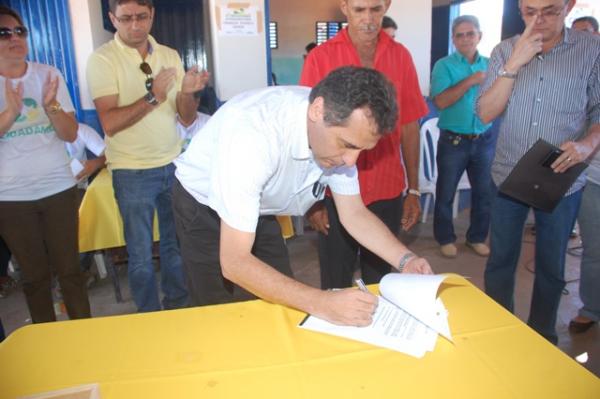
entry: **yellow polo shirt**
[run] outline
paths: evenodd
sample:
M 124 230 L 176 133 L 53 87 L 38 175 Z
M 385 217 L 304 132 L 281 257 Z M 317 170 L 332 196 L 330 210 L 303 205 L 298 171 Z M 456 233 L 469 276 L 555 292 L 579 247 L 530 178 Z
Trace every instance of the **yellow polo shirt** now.
M 163 166 L 173 161 L 181 153 L 181 141 L 176 130 L 176 96 L 181 87 L 184 71 L 180 57 L 175 50 L 157 43 L 153 37 L 149 36 L 151 48 L 145 60 L 151 67 L 155 77 L 162 68 L 176 67 L 177 71 L 176 82 L 168 94 L 167 100 L 135 124 L 119 132 L 112 137 L 106 136 L 106 148 L 105 153 L 109 169 L 146 169 Z M 116 33 L 114 39 L 103 45 L 90 56 L 87 66 L 87 79 L 92 98 L 95 99 L 110 95 L 118 94 L 118 106 L 126 106 L 135 102 L 147 93 L 145 86 L 146 76 L 140 69 L 140 64 L 144 61 L 138 51 L 124 44 Z

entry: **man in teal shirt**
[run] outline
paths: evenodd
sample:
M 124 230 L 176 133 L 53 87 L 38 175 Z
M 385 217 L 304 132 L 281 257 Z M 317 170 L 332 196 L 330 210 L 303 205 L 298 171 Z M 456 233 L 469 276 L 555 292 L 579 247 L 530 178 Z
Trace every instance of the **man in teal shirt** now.
M 440 245 L 441 253 L 448 258 L 457 256 L 456 238 L 453 225 L 452 205 L 457 186 L 461 177 L 466 169 L 471 185 L 471 202 L 470 225 L 466 235 L 466 245 L 479 255 L 488 256 L 489 249 L 485 242 L 488 234 L 491 197 L 491 180 L 490 169 L 494 154 L 495 136 L 490 130 L 491 124 L 483 124 L 476 114 L 475 105 L 479 84 L 483 81 L 488 64 L 488 58 L 479 55 L 477 48 L 482 36 L 477 17 L 466 15 L 455 18 L 452 25 L 452 40 L 457 51 L 435 63 L 432 74 L 431 95 L 435 104 L 440 111 L 439 121 L 440 135 L 437 148 L 437 163 L 438 173 L 434 217 L 434 237 Z

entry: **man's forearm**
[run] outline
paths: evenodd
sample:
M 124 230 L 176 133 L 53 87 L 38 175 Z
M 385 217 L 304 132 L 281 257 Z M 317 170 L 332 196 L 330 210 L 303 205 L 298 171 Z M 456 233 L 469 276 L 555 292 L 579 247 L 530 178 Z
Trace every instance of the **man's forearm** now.
M 590 154 L 590 158 L 595 156 L 600 150 L 600 124 L 592 124 L 588 130 L 588 132 L 585 137 L 579 141 L 592 149 L 592 153 Z
M 368 249 L 393 266 L 397 268 L 399 261 L 402 256 L 410 251 L 394 236 L 384 223 L 367 208 L 362 203 L 359 196 L 356 200 L 349 196 L 338 195 L 334 193 L 334 198 L 340 219 L 341 223 L 351 236 L 363 246 Z
M 479 117 L 483 123 L 490 123 L 505 111 L 509 99 L 513 90 L 515 79 L 500 77 L 498 77 L 489 89 L 481 97 L 479 101 L 478 112 Z
M 197 109 L 200 101 L 196 99 L 193 93 L 189 94 L 178 92 L 176 101 L 177 109 L 180 119 L 182 123 L 187 126 L 195 121 Z
M 158 105 L 149 104 L 143 97 L 128 106 L 116 107 L 103 111 L 98 110 L 98 115 L 104 131 L 109 137 L 111 137 L 123 130 L 130 127 L 138 122 L 155 109 Z
M 419 189 L 418 180 L 420 153 L 420 134 L 418 122 L 414 121 L 402 126 L 401 149 L 407 176 L 408 186 L 411 189 Z
M 455 85 L 447 89 L 435 96 L 433 100 L 437 108 L 444 109 L 452 105 L 462 98 L 467 91 L 473 86 L 473 81 L 470 76 L 461 81 Z

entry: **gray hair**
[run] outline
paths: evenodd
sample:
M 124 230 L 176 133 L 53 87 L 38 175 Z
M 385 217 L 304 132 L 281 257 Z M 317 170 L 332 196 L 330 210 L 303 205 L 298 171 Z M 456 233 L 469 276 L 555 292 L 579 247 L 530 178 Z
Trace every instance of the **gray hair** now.
M 473 25 L 478 32 L 481 32 L 478 18 L 472 15 L 463 15 L 454 19 L 452 23 L 452 34 L 454 35 L 456 29 L 460 24 L 464 23 L 468 23 Z

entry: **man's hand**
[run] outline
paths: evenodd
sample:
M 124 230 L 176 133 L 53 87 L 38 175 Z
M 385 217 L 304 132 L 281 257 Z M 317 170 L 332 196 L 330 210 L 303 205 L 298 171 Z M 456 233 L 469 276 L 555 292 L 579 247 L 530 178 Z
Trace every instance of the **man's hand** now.
M 555 173 L 563 173 L 573 166 L 586 160 L 592 153 L 595 149 L 583 143 L 572 141 L 567 141 L 560 146 L 560 149 L 564 151 L 552 164 L 551 166 Z
M 43 107 L 46 108 L 53 104 L 57 101 L 56 98 L 59 84 L 59 80 L 58 76 L 54 76 L 49 72 L 43 85 L 42 91 L 43 99 Z
M 19 82 L 14 89 L 10 79 L 5 79 L 5 91 L 6 107 L 4 112 L 9 112 L 12 122 L 20 114 L 23 104 L 23 95 L 24 89 L 23 82 Z
M 409 194 L 404 199 L 402 218 L 401 221 L 401 227 L 403 231 L 408 231 L 418 222 L 421 211 L 419 197 L 415 195 Z
M 469 76 L 471 86 L 478 85 L 480 85 L 485 80 L 485 76 L 486 76 L 485 72 L 479 71 L 478 71 Z
M 77 182 L 87 178 L 100 169 L 105 166 L 106 159 L 104 155 L 94 159 L 83 161 L 83 168 L 81 172 L 77 174 L 76 178 Z
M 533 29 L 536 23 L 538 17 L 536 15 L 526 27 L 524 31 L 515 44 L 511 55 L 505 66 L 505 68 L 508 72 L 515 73 L 523 66 L 530 62 L 533 57 L 542 51 L 542 33 L 533 33 Z
M 316 316 L 338 325 L 345 325 L 362 327 L 372 324 L 372 316 L 376 309 L 378 301 L 378 299 L 375 295 L 353 288 L 340 290 L 323 291 L 318 305 L 313 313 Z
M 414 257 L 407 262 L 403 270 L 403 273 L 422 274 L 434 274 L 431 267 L 426 259 L 419 257 Z
M 317 231 L 325 235 L 328 235 L 329 224 L 328 215 L 327 209 L 325 208 L 324 201 L 318 201 L 307 211 L 306 216 L 312 228 Z
M 152 86 L 152 92 L 154 96 L 159 103 L 163 103 L 167 98 L 168 93 L 173 86 L 175 82 L 176 76 L 176 69 L 172 67 L 170 68 L 162 68 L 159 73 L 155 77 Z
M 185 75 L 182 83 L 181 92 L 185 94 L 192 94 L 201 90 L 205 87 L 208 82 L 209 78 L 209 73 L 206 71 L 198 71 L 198 66 L 194 66 L 188 70 Z

